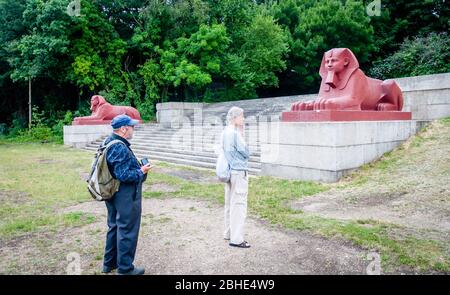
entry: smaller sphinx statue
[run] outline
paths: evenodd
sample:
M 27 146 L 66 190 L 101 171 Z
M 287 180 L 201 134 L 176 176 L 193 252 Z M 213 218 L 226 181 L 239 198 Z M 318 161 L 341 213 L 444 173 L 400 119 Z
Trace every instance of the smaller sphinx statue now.
M 336 48 L 328 51 L 324 54 L 320 68 L 320 75 L 322 78 L 318 97 L 315 101 L 300 102 L 294 103 L 290 111 L 333 110 L 374 111 L 401 111 L 403 107 L 403 98 L 402 91 L 394 80 L 389 80 L 383 81 L 367 77 L 359 67 L 359 63 L 352 51 L 346 48 Z
M 125 114 L 136 120 L 142 121 L 140 114 L 138 110 L 132 107 L 126 106 L 118 106 L 112 105 L 105 100 L 105 98 L 99 95 L 94 95 L 91 99 L 91 105 L 90 109 L 92 112 L 91 116 L 80 117 L 76 117 L 72 123 L 72 125 L 96 125 L 109 124 L 114 117 L 121 114 Z

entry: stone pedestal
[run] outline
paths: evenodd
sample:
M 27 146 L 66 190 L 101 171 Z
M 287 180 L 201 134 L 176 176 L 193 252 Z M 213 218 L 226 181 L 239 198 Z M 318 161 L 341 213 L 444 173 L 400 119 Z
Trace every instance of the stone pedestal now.
M 159 103 L 156 105 L 157 113 L 157 120 L 160 125 L 164 127 L 172 127 L 172 125 L 178 126 L 179 124 L 188 123 L 193 123 L 191 122 L 184 122 L 190 117 L 195 116 L 197 112 L 201 115 L 203 107 L 203 103 L 194 103 L 172 102 L 167 103 Z M 200 120 L 199 124 L 203 123 Z
M 72 125 L 108 125 L 110 124 L 112 120 L 87 120 L 83 121 L 75 120 L 72 123 Z M 142 121 L 139 122 L 142 123 Z
M 111 125 L 74 125 L 70 126 L 64 126 L 64 144 L 67 145 L 78 148 L 81 148 L 87 145 L 87 144 L 100 138 L 100 137 L 108 135 L 112 133 L 112 129 Z
M 387 152 L 392 150 L 417 132 L 421 128 L 421 123 L 417 121 L 403 120 L 402 121 L 326 122 L 273 122 L 260 126 L 261 158 L 261 174 L 292 179 L 328 182 L 335 182 L 350 171 L 377 159 Z
M 313 122 L 336 121 L 373 121 L 396 120 L 411 120 L 412 116 L 411 112 L 389 111 L 357 111 L 335 110 L 319 110 L 315 111 L 297 111 L 283 112 L 281 118 L 282 121 L 287 122 Z

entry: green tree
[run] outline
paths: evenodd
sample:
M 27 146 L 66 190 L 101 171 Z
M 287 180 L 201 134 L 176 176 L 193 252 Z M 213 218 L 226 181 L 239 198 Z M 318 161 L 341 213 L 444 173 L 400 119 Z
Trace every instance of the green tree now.
M 448 32 L 450 24 L 450 6 L 447 1 L 439 0 L 382 0 L 381 16 L 375 16 L 371 18 L 371 23 L 374 29 L 375 37 L 375 42 L 377 49 L 376 59 L 385 57 L 397 51 L 406 37 L 425 36 L 433 32 L 438 33 Z M 366 3 L 372 2 L 367 0 Z
M 10 54 L 7 49 L 10 43 L 16 39 L 20 38 L 21 35 L 26 33 L 26 28 L 23 23 L 22 15 L 26 4 L 24 0 L 16 1 L 0 0 L 0 23 L 2 24 L 0 27 L 0 118 L 2 118 L 2 122 L 5 122 L 15 120 L 16 122 L 23 121 L 16 117 L 21 113 L 17 111 L 23 108 L 22 100 L 17 99 L 20 97 L 24 97 L 26 96 L 23 83 L 13 83 L 11 77 L 12 69 L 8 61 Z
M 362 64 L 368 62 L 372 52 L 374 51 L 373 29 L 370 24 L 370 20 L 366 13 L 365 7 L 361 1 L 348 0 L 344 1 L 336 0 L 319 1 L 309 8 L 302 11 L 300 18 L 300 22 L 293 35 L 291 47 L 292 49 L 292 55 L 290 61 L 290 68 L 296 72 L 298 77 L 299 88 L 305 91 L 313 87 L 317 87 L 320 82 L 318 72 L 322 58 L 324 52 L 332 48 L 338 48 L 345 47 L 351 49 Z
M 134 32 L 135 29 L 143 25 L 139 19 L 139 13 L 145 6 L 149 1 L 147 0 L 92 0 L 93 4 L 97 6 L 97 10 L 101 12 L 108 21 L 113 25 L 114 29 L 119 35 L 123 40 L 130 40 Z
M 260 14 L 255 16 L 250 25 L 243 32 L 244 42 L 240 48 L 227 55 L 226 65 L 224 72 L 231 80 L 233 85 L 230 93 L 235 99 L 252 98 L 257 97 L 256 90 L 261 87 L 274 87 L 278 86 L 278 79 L 275 73 L 286 68 L 285 58 L 288 51 L 288 40 L 287 36 L 280 26 L 275 23 L 274 19 L 270 16 Z
M 418 37 L 405 40 L 398 51 L 384 59 L 374 63 L 374 67 L 370 70 L 370 74 L 376 78 L 385 79 L 389 79 L 402 77 L 423 75 L 450 72 L 450 36 L 446 33 L 437 34 L 432 32 L 429 36 L 423 37 Z
M 70 48 L 71 69 L 68 74 L 68 78 L 77 85 L 82 88 L 86 88 L 92 92 L 98 92 L 101 90 L 106 90 L 106 92 L 113 92 L 117 89 L 124 91 L 124 82 L 121 77 L 122 61 L 127 49 L 127 44 L 118 35 L 111 23 L 109 23 L 99 9 L 89 1 L 81 1 L 82 12 L 80 17 L 74 17 L 75 23 L 72 28 L 72 32 Z
M 209 25 L 201 25 L 198 31 L 191 35 L 189 38 L 181 37 L 177 39 L 175 44 L 162 52 L 161 57 L 161 62 L 165 79 L 177 87 L 181 86 L 184 95 L 189 101 L 191 98 L 190 90 L 192 90 L 194 100 L 197 96 L 202 95 L 199 91 L 204 90 L 206 86 L 212 82 L 213 75 L 220 73 L 224 55 L 231 41 L 228 36 L 224 25 L 219 24 Z
M 13 81 L 24 80 L 28 80 L 29 98 L 29 127 L 31 128 L 32 105 L 31 104 L 31 88 L 32 80 L 40 76 L 56 78 L 60 64 L 61 57 L 67 52 L 69 43 L 67 32 L 70 25 L 70 17 L 64 12 L 67 5 L 66 1 L 62 0 L 51 0 L 44 2 L 37 0 L 27 0 L 23 12 L 22 24 L 15 24 L 25 28 L 24 32 L 21 36 L 11 40 L 6 45 L 6 49 L 8 53 L 8 61 L 11 67 L 11 77 Z

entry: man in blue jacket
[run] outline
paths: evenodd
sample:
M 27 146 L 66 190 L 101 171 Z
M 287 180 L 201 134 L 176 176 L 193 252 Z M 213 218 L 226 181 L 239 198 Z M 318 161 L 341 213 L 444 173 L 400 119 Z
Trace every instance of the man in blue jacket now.
M 138 120 L 132 120 L 128 115 L 119 115 L 114 118 L 111 123 L 114 132 L 104 141 L 104 145 L 113 140 L 120 140 L 121 142 L 113 144 L 107 151 L 106 157 L 109 170 L 112 176 L 120 181 L 119 189 L 110 200 L 105 201 L 108 213 L 107 222 L 108 228 L 103 266 L 103 273 L 108 273 L 116 269 L 118 274 L 137 275 L 143 275 L 146 269 L 133 266 L 137 244 L 141 218 L 141 208 L 142 186 L 143 181 L 145 181 L 147 172 L 151 169 L 150 163 L 142 167 L 132 152 L 129 141 L 133 136 L 134 130 L 134 126 L 138 124 Z

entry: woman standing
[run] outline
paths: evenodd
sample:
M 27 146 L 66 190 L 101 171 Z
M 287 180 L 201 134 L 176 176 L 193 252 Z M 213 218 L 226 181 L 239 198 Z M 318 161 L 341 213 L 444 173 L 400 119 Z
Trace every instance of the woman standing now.
M 244 239 L 244 229 L 247 212 L 248 180 L 248 168 L 249 150 L 248 146 L 245 142 L 244 123 L 244 110 L 238 107 L 233 107 L 228 111 L 227 118 L 227 126 L 224 130 L 222 136 L 224 154 L 231 168 L 231 174 L 230 181 L 225 184 L 225 229 L 224 236 L 225 240 L 230 240 L 229 245 L 242 248 L 249 248 L 250 244 Z

